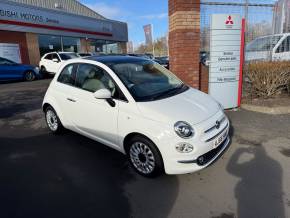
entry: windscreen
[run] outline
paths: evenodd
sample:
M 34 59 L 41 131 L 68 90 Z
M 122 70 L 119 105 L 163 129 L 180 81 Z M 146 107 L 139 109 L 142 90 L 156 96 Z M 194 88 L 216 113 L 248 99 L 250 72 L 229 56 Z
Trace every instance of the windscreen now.
M 150 60 L 141 60 L 132 62 L 109 64 L 108 65 L 118 76 L 127 88 L 133 97 L 137 101 L 150 101 L 176 94 L 182 90 L 184 90 L 186 86 L 172 73 L 168 70 L 156 63 Z

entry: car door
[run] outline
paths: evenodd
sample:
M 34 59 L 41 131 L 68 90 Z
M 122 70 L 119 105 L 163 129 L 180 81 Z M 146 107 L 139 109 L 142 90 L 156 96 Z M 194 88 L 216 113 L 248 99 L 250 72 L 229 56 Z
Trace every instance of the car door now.
M 279 45 L 277 47 L 273 54 L 273 60 L 280 61 L 290 60 L 290 36 L 287 36 L 287 37 L 283 39 Z
M 48 53 L 50 54 L 46 54 L 41 61 L 41 65 L 40 67 L 44 66 L 46 70 L 46 71 L 51 72 L 53 72 L 51 67 L 52 63 L 52 53 Z
M 9 60 L 0 57 L 0 80 L 6 80 L 17 79 L 22 78 L 22 76 L 17 68 L 17 64 Z
M 76 74 L 76 84 L 75 82 L 76 89 L 71 93 L 73 103 L 70 108 L 70 116 L 75 127 L 80 132 L 96 139 L 101 142 L 113 147 L 118 147 L 117 126 L 119 104 L 116 100 L 114 106 L 110 105 L 107 100 L 101 99 L 96 99 L 93 94 L 99 89 L 106 88 L 110 90 L 114 96 L 116 92 L 116 86 L 113 80 L 105 70 L 97 65 L 85 64 L 79 64 Z
M 60 111 L 65 122 L 65 127 L 72 130 L 75 130 L 73 123 L 72 124 L 71 108 L 75 102 L 72 97 L 72 93 L 74 92 L 76 88 L 74 87 L 75 83 L 75 72 L 78 65 L 76 64 L 69 64 L 62 69 L 62 71 L 56 80 L 58 80 L 54 83 L 52 83 L 53 87 L 49 89 L 51 91 L 51 95 L 54 98 L 57 105 L 56 106 Z
M 52 71 L 50 72 L 56 73 L 59 69 L 61 65 L 61 60 L 58 54 L 56 53 L 52 53 L 51 68 Z

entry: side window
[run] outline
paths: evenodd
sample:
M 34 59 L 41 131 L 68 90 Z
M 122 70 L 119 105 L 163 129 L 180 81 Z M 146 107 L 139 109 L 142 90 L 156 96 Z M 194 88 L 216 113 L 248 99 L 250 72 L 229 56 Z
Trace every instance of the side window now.
M 0 65 L 4 65 L 11 64 L 14 63 L 6 59 L 0 58 Z
M 111 91 L 113 97 L 116 92 L 116 87 L 114 82 L 105 70 L 97 66 L 88 64 L 80 64 L 76 73 L 76 86 L 82 89 L 92 92 L 96 92 L 97 90 L 105 88 Z
M 52 59 L 56 59 L 60 61 L 60 60 L 59 56 L 55 53 L 52 54 Z
M 75 80 L 74 67 L 76 65 L 71 64 L 71 65 L 66 66 L 62 71 L 59 76 L 57 81 L 62 83 L 70 85 L 74 85 L 75 84 Z
M 52 60 L 52 54 L 47 54 L 44 59 L 48 60 Z
M 277 49 L 276 53 L 289 52 L 290 52 L 290 36 L 286 37 L 288 38 L 285 38 Z

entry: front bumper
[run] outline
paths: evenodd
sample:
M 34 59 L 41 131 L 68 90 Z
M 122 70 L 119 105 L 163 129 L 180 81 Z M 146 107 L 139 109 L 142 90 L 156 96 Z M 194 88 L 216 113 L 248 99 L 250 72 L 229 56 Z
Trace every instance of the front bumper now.
M 216 148 L 200 156 L 196 159 L 188 160 L 182 161 L 184 160 L 177 161 L 177 162 L 174 167 L 172 167 L 165 172 L 168 174 L 181 174 L 192 173 L 201 170 L 205 168 L 215 161 L 221 157 L 223 153 L 227 148 L 230 144 L 230 139 L 228 135 L 227 137 L 223 143 Z M 201 156 L 203 159 L 203 161 L 200 161 Z
M 172 136 L 168 141 L 161 143 L 164 145 L 166 143 L 166 150 L 162 150 L 163 157 L 165 170 L 166 174 L 182 174 L 195 172 L 200 170 L 206 167 L 219 158 L 225 149 L 229 146 L 230 142 L 229 132 L 230 126 L 229 120 L 227 118 L 223 113 L 218 113 L 212 117 L 208 120 L 202 123 L 197 126 L 194 126 L 197 133 L 196 136 L 191 139 L 185 140 Z M 177 152 L 174 146 L 182 141 L 188 143 L 194 146 L 194 150 L 189 153 L 181 153 Z M 210 132 L 205 132 L 211 124 L 215 122 L 222 117 L 223 115 L 225 118 L 219 129 L 210 130 Z M 222 141 L 216 146 L 216 142 L 222 137 Z M 170 144 L 172 146 L 167 146 Z M 165 146 L 162 146 L 163 149 Z
M 227 138 L 216 148 L 198 157 L 197 159 L 181 161 L 178 161 L 178 163 L 189 164 L 193 163 L 198 165 L 199 166 L 206 166 L 208 165 L 218 158 L 223 151 L 227 148 L 230 142 L 229 136 L 227 136 Z

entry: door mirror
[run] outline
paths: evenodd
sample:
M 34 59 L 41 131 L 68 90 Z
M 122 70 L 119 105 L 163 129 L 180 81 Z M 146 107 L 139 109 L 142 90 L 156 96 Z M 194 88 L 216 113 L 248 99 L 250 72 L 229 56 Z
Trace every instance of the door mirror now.
M 55 59 L 52 59 L 52 61 L 57 63 L 60 62 L 57 58 L 53 58 Z
M 107 89 L 101 89 L 97 90 L 94 94 L 94 97 L 98 99 L 111 99 L 112 97 L 112 96 L 111 92 Z

